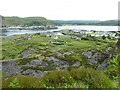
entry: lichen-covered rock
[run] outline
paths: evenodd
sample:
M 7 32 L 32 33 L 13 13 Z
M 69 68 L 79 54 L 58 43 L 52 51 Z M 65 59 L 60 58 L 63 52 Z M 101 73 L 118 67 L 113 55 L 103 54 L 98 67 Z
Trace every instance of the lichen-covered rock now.
M 16 61 L 9 61 L 5 62 L 2 62 L 2 70 L 7 73 L 7 76 L 11 76 L 17 74 L 21 74 L 21 66 L 17 66 L 16 63 Z
M 26 50 L 21 53 L 21 55 L 24 59 L 25 58 L 29 57 L 30 54 L 38 51 L 30 48 Z
M 71 51 L 67 52 L 65 52 L 64 55 L 70 55 L 74 53 Z
M 83 52 L 82 55 L 86 57 L 87 57 L 88 63 L 88 64 L 92 65 L 96 64 L 96 65 L 102 62 L 106 59 L 110 59 L 109 60 L 113 57 L 109 56 L 111 54 L 109 53 L 110 54 L 106 53 L 106 50 L 105 52 L 101 52 L 95 51 L 97 52 L 93 51 L 95 52 L 91 51 L 85 51 L 87 52 Z M 109 49 L 110 49 L 110 48 L 109 47 Z
M 98 61 L 103 57 L 102 53 L 98 52 L 93 53 L 92 51 L 87 51 L 89 52 L 83 52 L 82 55 L 86 56 L 88 60 L 88 63 L 91 64 L 89 65 L 98 64 Z
M 2 70 L 2 63 L 0 61 L 0 70 Z
M 57 52 L 57 56 L 56 54 L 57 58 L 65 58 L 64 54 L 58 53 Z
M 108 64 L 108 62 L 104 63 L 103 63 L 96 68 L 98 70 L 103 70 L 107 68 Z
M 46 61 L 55 62 L 59 61 L 59 59 L 57 59 L 54 57 L 46 57 L 45 59 Z
M 108 58 L 103 61 L 102 64 L 101 64 L 95 69 L 102 70 L 103 70 L 107 68 L 109 64 L 110 59 L 112 58 L 112 54 L 110 54 Z
M 33 60 L 23 65 L 17 65 L 17 61 L 7 61 L 3 63 L 3 71 L 9 74 L 8 75 L 8 76 L 17 75 L 29 75 L 41 77 L 44 76 L 45 72 L 48 72 L 54 70 L 67 70 L 71 67 L 79 67 L 80 65 L 80 64 L 77 60 L 77 63 L 75 60 L 71 60 L 71 62 L 74 64 L 70 64 L 68 59 L 68 62 L 67 60 L 65 61 L 52 56 L 50 57 L 46 57 Z
M 80 67 L 80 62 L 76 62 L 76 63 L 71 66 L 73 67 Z
M 56 68 L 58 70 L 67 70 L 69 67 L 69 65 L 63 65 Z

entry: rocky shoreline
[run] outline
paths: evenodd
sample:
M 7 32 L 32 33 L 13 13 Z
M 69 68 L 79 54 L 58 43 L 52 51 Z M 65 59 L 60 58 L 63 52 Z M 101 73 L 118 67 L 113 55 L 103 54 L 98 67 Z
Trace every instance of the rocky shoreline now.
M 58 27 L 54 26 L 30 26 L 28 27 L 5 27 L 1 28 L 4 30 L 5 29 L 9 29 L 12 30 L 10 29 L 15 30 L 45 30 L 58 29 Z

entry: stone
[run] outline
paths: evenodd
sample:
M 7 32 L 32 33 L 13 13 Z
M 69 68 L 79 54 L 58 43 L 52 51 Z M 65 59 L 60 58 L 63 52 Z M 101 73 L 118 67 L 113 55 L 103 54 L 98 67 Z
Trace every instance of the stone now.
M 54 57 L 46 57 L 45 60 L 54 62 L 59 61 L 59 60 Z
M 96 68 L 98 70 L 103 70 L 107 68 L 108 64 L 109 63 L 103 63 Z
M 85 57 L 91 58 L 92 54 L 93 53 L 89 51 L 87 52 L 83 52 L 82 55 L 87 56 Z
M 79 67 L 80 66 L 80 62 L 76 62 L 76 63 L 71 66 L 73 67 Z
M 36 52 L 37 52 L 37 50 L 31 49 L 30 48 L 26 50 L 21 53 L 22 57 L 25 58 L 29 57 L 30 54 Z
M 65 52 L 64 55 L 70 55 L 74 53 L 71 51 L 67 52 Z
M 15 74 L 20 74 L 21 72 L 21 66 L 17 66 L 16 63 L 16 61 L 8 61 L 6 62 L 2 62 L 2 70 L 7 73 L 7 76 L 11 76 Z
M 57 58 L 65 58 L 64 54 L 58 53 L 57 54 Z

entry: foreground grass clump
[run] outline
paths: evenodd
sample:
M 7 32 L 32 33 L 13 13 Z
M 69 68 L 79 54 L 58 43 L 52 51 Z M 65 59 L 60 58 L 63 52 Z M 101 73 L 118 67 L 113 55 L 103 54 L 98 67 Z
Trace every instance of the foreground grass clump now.
M 120 87 L 119 83 L 120 84 L 119 82 L 120 78 L 119 76 L 120 74 L 119 70 L 120 72 L 120 49 L 117 54 L 114 58 L 110 60 L 109 65 L 109 67 L 104 71 L 107 76 L 112 80 L 114 81 L 114 85 L 117 85 L 115 86 L 119 85 L 119 89 Z
M 14 80 L 16 77 L 19 82 L 19 85 L 17 85 L 21 87 L 19 88 L 117 88 L 113 83 L 103 72 L 95 70 L 91 68 L 87 68 L 81 67 L 83 68 L 73 69 L 70 71 L 54 71 L 47 74 L 42 78 L 35 77 L 31 76 L 14 76 L 6 80 L 3 80 L 3 88 L 9 87 L 10 89 L 10 83 L 14 81 Z
M 15 76 L 11 77 L 9 79 L 5 80 L 4 79 L 2 86 L 3 84 L 3 88 L 12 88 L 11 83 L 12 83 L 16 80 L 15 79 L 19 82 L 17 82 L 18 84 L 16 85 L 19 86 L 21 88 L 40 88 L 44 87 L 44 83 L 43 85 L 41 78 L 30 76 Z M 17 88 L 18 88 L 19 87 L 17 87 Z
M 68 71 L 54 71 L 54 72 L 46 74 L 44 78 L 43 78 L 45 82 L 48 86 L 51 85 L 55 86 L 55 87 L 59 85 L 61 85 L 61 86 L 66 83 L 69 84 L 71 84 L 73 81 L 73 79 L 70 75 Z
M 114 87 L 112 84 L 111 80 L 106 76 L 103 72 L 95 70 L 91 68 L 81 68 L 77 69 L 72 69 L 70 72 L 72 76 L 75 80 L 79 80 L 89 85 L 89 88 L 109 88 Z

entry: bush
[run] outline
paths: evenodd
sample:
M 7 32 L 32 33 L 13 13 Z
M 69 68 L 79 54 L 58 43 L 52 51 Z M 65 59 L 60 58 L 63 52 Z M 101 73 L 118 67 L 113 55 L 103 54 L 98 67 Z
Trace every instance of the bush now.
M 9 86 L 13 88 L 20 88 L 19 82 L 17 78 L 15 78 L 12 82 L 11 81 Z
M 106 36 L 103 35 L 102 38 L 104 41 L 106 38 Z
M 15 76 L 11 77 L 9 79 L 5 80 L 3 80 L 3 85 L 2 83 L 3 86 L 1 87 L 6 88 L 14 87 L 19 88 L 18 86 L 20 86 L 20 88 L 43 88 L 44 86 L 44 84 L 41 78 L 36 77 L 32 76 Z M 17 77 L 17 81 L 16 79 Z
M 45 75 L 44 80 L 47 86 L 54 86 L 55 87 L 64 85 L 65 83 L 70 84 L 73 82 L 73 78 L 71 77 L 68 71 L 56 71 L 49 73 Z
M 117 79 L 118 79 L 120 73 L 119 72 L 120 58 L 120 53 L 119 51 L 118 55 L 116 55 L 111 61 L 110 59 L 109 66 L 105 71 L 105 72 L 108 76 L 109 78 L 114 80 Z
M 80 68 L 78 69 L 72 69 L 70 72 L 72 77 L 77 80 L 82 80 L 80 81 L 84 82 L 89 85 L 89 88 L 107 88 L 114 87 L 112 84 L 112 83 L 108 77 L 103 73 L 99 71 L 95 70 L 91 68 Z

